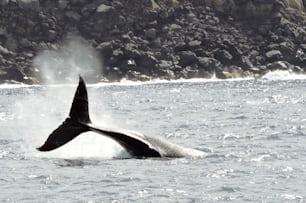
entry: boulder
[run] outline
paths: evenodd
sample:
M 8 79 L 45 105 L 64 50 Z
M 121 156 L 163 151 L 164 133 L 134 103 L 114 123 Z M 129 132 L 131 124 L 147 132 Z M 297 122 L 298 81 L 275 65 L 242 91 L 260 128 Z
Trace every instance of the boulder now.
M 14 65 L 11 66 L 1 70 L 0 77 L 0 82 L 1 80 L 12 81 L 17 81 L 22 82 L 24 81 L 26 76 L 24 74 L 21 70 Z
M 97 51 L 103 55 L 103 57 L 109 58 L 113 53 L 113 43 L 109 41 L 105 42 L 103 42 L 99 44 L 96 48 Z
M 135 58 L 140 58 L 142 54 L 141 53 L 139 50 L 138 46 L 136 45 L 138 44 L 131 43 L 127 43 L 124 48 L 124 55 L 128 58 L 132 58 L 137 59 Z
M 59 8 L 64 9 L 66 8 L 69 2 L 67 1 L 69 0 L 58 0 L 58 2 Z
M 19 42 L 19 46 L 21 46 L 23 48 L 31 48 L 32 46 L 31 40 L 30 42 L 27 38 L 22 38 Z
M 279 60 L 282 58 L 282 54 L 281 51 L 277 50 L 271 50 L 267 52 L 266 51 L 265 56 L 266 56 L 268 61 L 272 62 L 273 61 Z
M 231 66 L 229 67 L 224 70 L 220 71 L 216 71 L 216 77 L 222 79 L 223 79 L 240 78 L 246 76 L 248 76 L 240 67 L 236 66 Z
M 283 4 L 284 2 L 285 7 L 287 7 L 295 9 L 299 11 L 305 11 L 305 2 L 302 0 L 282 0 Z
M 161 70 L 171 69 L 170 68 L 172 67 L 173 63 L 170 61 L 164 60 L 160 60 L 158 65 Z
M 138 70 L 142 73 L 146 74 L 147 75 L 151 74 L 155 72 L 158 66 L 159 62 L 153 55 L 150 55 L 150 53 L 145 53 L 140 57 L 136 59 L 137 67 L 138 65 Z
M 65 17 L 69 20 L 73 21 L 74 22 L 79 22 L 82 16 L 77 12 L 75 11 L 69 10 L 65 12 Z M 47 28 L 48 30 L 49 26 L 47 23 Z
M 217 11 L 223 13 L 227 14 L 231 14 L 234 13 L 237 7 L 237 6 L 234 0 L 206 0 L 207 5 Z
M 202 43 L 202 41 L 198 40 L 192 40 L 188 42 L 188 47 L 192 50 L 196 50 L 194 49 L 200 48 L 200 47 Z
M 96 9 L 96 12 L 99 13 L 100 13 L 104 14 L 112 11 L 115 9 L 111 6 L 109 6 L 104 4 L 100 4 Z
M 113 7 L 108 5 L 102 4 L 98 6 L 97 5 L 96 9 L 95 13 L 94 13 L 87 18 L 86 20 L 91 22 L 92 28 L 90 31 L 104 35 L 110 34 L 111 36 L 110 30 L 112 30 L 117 26 L 120 24 L 121 20 L 119 12 L 116 12 L 116 9 Z
M 15 54 L 11 51 L 10 51 L 6 48 L 0 45 L 0 55 L 4 56 L 8 56 L 13 55 Z
M 40 2 L 37 0 L 18 0 L 17 2 L 19 7 L 26 10 L 34 10 L 34 12 L 38 12 L 40 8 Z
M 18 49 L 18 43 L 16 39 L 11 36 L 8 36 L 8 37 L 5 43 L 4 42 L 4 47 L 8 49 L 8 50 L 12 52 L 16 52 Z
M 245 1 L 242 3 L 237 11 L 238 16 L 239 16 L 250 19 L 254 21 L 261 21 L 270 18 L 272 14 L 275 5 L 275 1 L 271 0 L 268 0 L 264 1 Z
M 195 53 L 191 51 L 182 51 L 178 53 L 178 54 L 180 58 L 179 63 L 180 61 L 180 65 L 184 67 L 190 65 L 194 64 L 198 62 L 198 59 Z
M 215 72 L 217 70 L 221 69 L 222 65 L 221 65 L 220 61 L 219 61 L 216 59 L 209 57 L 198 57 L 198 64 L 197 62 L 199 69 L 203 69 L 206 70 L 210 72 Z
M 71 5 L 76 6 L 80 6 L 81 7 L 86 4 L 87 0 L 69 0 Z
M 198 78 L 199 76 L 199 70 L 197 68 L 189 66 L 186 66 L 182 72 L 184 78 L 190 79 L 191 78 Z
M 290 70 L 292 67 L 293 66 L 289 63 L 285 61 L 277 61 L 267 64 L 267 69 L 270 70 Z
M 114 81 L 120 81 L 122 79 L 123 75 L 122 71 L 117 67 L 107 67 L 103 70 L 103 74 L 108 80 L 113 82 Z
M 227 65 L 231 64 L 231 62 L 233 58 L 233 57 L 227 50 L 221 49 L 223 50 L 219 50 L 214 53 L 214 58 L 220 61 L 222 64 Z
M 154 28 L 152 28 L 144 31 L 145 33 L 144 34 L 145 38 L 151 40 L 156 38 L 157 36 L 157 30 Z
M 9 0 L 0 0 L 0 6 L 6 6 L 9 2 Z
M 139 72 L 134 70 L 130 70 L 126 73 L 125 77 L 127 80 L 136 81 L 147 81 L 151 79 L 149 76 L 142 74 Z

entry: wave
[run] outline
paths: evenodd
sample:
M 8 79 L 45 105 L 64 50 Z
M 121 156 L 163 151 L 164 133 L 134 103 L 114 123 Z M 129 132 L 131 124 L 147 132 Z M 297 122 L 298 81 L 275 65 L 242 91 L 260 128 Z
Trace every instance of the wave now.
M 263 76 L 262 75 L 261 79 L 268 80 L 306 80 L 306 74 L 293 73 L 292 71 L 288 70 L 274 70 L 276 71 L 271 71 L 267 73 Z
M 223 79 L 213 78 L 207 79 L 203 78 L 183 79 L 170 80 L 162 79 L 155 79 L 148 81 L 135 81 L 124 79 L 118 82 L 100 82 L 92 84 L 87 84 L 88 87 L 93 87 L 114 86 L 135 86 L 144 85 L 159 84 L 180 83 L 203 83 L 216 82 L 237 81 L 252 80 L 255 78 L 249 77 L 247 78 Z M 77 85 L 77 81 L 75 84 L 51 84 L 45 85 L 46 84 L 41 85 L 39 84 L 32 85 L 24 84 L 2 84 L 0 85 L 0 89 L 12 89 L 16 88 L 33 87 L 68 87 L 66 86 L 74 87 Z
M 0 85 L 0 89 L 11 89 L 18 88 L 29 87 L 38 86 L 40 85 L 35 85 L 21 84 L 23 83 L 17 84 L 13 84 L 5 83 Z
M 281 81 L 284 80 L 306 80 L 306 74 L 302 74 L 291 72 L 293 71 L 285 70 L 274 70 L 276 71 L 271 71 L 259 78 L 251 77 L 234 78 L 226 79 L 221 79 L 217 78 L 214 76 L 211 78 L 204 78 L 182 79 L 184 78 L 173 80 L 159 79 L 155 79 L 148 81 L 134 81 L 123 79 L 122 80 L 118 82 L 108 83 L 102 82 L 94 84 L 89 84 L 88 86 L 96 87 L 107 86 L 133 86 L 142 85 L 159 84 L 180 83 L 203 83 L 224 82 L 237 82 L 241 81 L 260 80 L 266 81 L 277 80 Z
M 123 79 L 119 82 L 109 83 L 110 84 L 104 83 L 98 83 L 91 86 L 111 85 L 115 85 L 124 86 L 124 85 L 129 86 L 143 85 L 158 84 L 180 83 L 200 83 L 219 82 L 229 81 L 227 82 L 235 81 L 239 81 L 252 80 L 255 78 L 251 77 L 240 78 L 226 79 L 219 79 L 215 77 L 211 77 L 213 78 L 201 78 L 183 79 L 184 78 L 172 80 L 160 79 L 155 79 L 148 81 L 134 81 Z
M 271 81 L 280 80 L 278 81 L 287 80 L 306 80 L 306 74 L 302 74 L 294 73 L 289 70 L 274 70 L 276 71 L 271 71 L 259 78 L 249 77 L 237 78 L 223 79 L 219 79 L 214 76 L 211 78 L 204 78 L 182 79 L 184 78 L 172 80 L 160 79 L 155 79 L 148 81 L 135 81 L 124 79 L 118 82 L 102 82 L 91 84 L 86 85 L 90 87 L 115 86 L 132 86 L 145 85 L 158 84 L 181 83 L 201 83 L 224 82 L 235 82 L 253 80 L 257 79 L 258 80 L 267 80 Z M 55 84 L 41 85 L 37 84 L 33 85 L 23 84 L 10 84 L 6 83 L 0 85 L 0 89 L 11 89 L 15 88 L 34 87 L 36 86 L 41 87 L 58 87 L 69 86 L 73 87 L 78 84 Z

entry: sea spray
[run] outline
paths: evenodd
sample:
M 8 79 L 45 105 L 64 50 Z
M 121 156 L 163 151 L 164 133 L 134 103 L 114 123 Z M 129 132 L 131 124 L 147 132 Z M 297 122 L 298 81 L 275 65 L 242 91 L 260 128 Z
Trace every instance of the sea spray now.
M 58 127 L 65 119 L 69 113 L 70 107 L 74 93 L 76 87 L 72 86 L 63 85 L 61 86 L 46 86 L 27 88 L 22 89 L 23 93 L 13 105 L 14 118 L 17 126 L 21 127 L 17 129 L 12 129 L 18 138 L 15 138 L 21 140 L 19 148 L 23 151 L 26 157 L 64 158 L 72 159 L 79 158 L 109 158 L 122 156 L 122 148 L 115 142 L 99 134 L 91 133 L 85 133 L 77 137 L 72 141 L 66 145 L 53 151 L 41 153 L 35 149 L 42 144 L 52 131 Z M 103 102 L 94 104 L 91 109 L 92 111 L 92 120 L 99 125 L 109 126 L 112 121 L 110 114 L 103 112 Z M 94 101 L 95 95 L 91 95 L 94 97 Z
M 33 61 L 33 65 L 37 68 L 37 76 L 41 83 L 48 84 L 69 84 L 77 82 L 78 75 L 82 75 L 88 82 L 95 82 L 100 81 L 101 77 L 102 69 L 102 65 L 101 58 L 95 50 L 87 41 L 80 37 L 72 35 L 69 35 L 64 39 L 62 44 L 52 46 L 53 48 L 48 50 L 44 50 L 37 55 Z
M 14 111 L 18 117 L 19 122 L 23 122 L 23 126 L 22 135 L 24 142 L 22 147 L 26 155 L 32 156 L 45 157 L 68 158 L 91 157 L 106 158 L 115 156 L 122 152 L 121 148 L 118 144 L 107 138 L 93 133 L 85 133 L 77 137 L 70 143 L 56 150 L 46 153 L 42 153 L 35 150 L 35 148 L 42 144 L 49 134 L 61 124 L 69 114 L 70 107 L 77 83 L 78 75 L 82 75 L 88 82 L 99 82 L 102 70 L 101 61 L 94 48 L 90 46 L 88 42 L 80 37 L 69 35 L 59 47 L 55 47 L 51 50 L 45 50 L 38 54 L 34 60 L 33 64 L 37 69 L 38 77 L 41 83 L 48 85 L 35 88 L 26 94 L 22 100 L 16 102 Z M 91 115 L 94 121 L 104 126 L 111 125 L 111 115 L 103 113 L 103 99 L 99 99 L 99 111 L 96 115 L 94 107 Z M 94 96 L 89 94 L 90 102 Z

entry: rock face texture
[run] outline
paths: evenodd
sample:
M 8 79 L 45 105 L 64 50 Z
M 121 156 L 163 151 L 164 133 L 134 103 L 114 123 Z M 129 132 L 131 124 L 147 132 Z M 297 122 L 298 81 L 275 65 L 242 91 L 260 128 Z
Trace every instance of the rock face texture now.
M 56 51 L 63 48 L 63 40 L 69 35 L 81 37 L 95 52 L 94 56 L 102 61 L 96 80 L 116 81 L 126 78 L 132 80 L 149 80 L 153 78 L 169 79 L 203 77 L 208 78 L 214 75 L 220 78 L 229 78 L 249 76 L 259 77 L 270 70 L 283 69 L 304 73 L 306 68 L 306 0 L 153 0 L 35 0 L 0 0 L 0 83 L 7 82 L 40 83 L 42 78 L 38 76 L 42 71 L 40 65 L 33 62 L 40 53 L 45 50 Z M 86 69 L 85 64 L 74 64 Z

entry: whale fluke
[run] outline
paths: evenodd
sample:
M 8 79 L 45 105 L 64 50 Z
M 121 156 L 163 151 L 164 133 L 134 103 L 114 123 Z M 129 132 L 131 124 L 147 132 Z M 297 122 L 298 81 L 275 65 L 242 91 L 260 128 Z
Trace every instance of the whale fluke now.
M 149 157 L 168 157 L 175 158 L 189 156 L 196 156 L 203 155 L 203 152 L 197 150 L 189 149 L 170 143 L 163 139 L 145 135 L 135 132 L 123 130 L 115 130 L 102 128 L 94 126 L 90 120 L 88 104 L 88 98 L 86 85 L 82 77 L 80 75 L 78 86 L 74 96 L 70 111 L 69 116 L 60 126 L 51 133 L 43 145 L 37 149 L 40 151 L 50 151 L 62 146 L 70 141 L 82 133 L 89 131 L 92 131 L 108 137 L 116 141 L 131 155 L 138 158 Z
M 79 75 L 79 83 L 76 91 L 74 97 L 70 111 L 69 116 L 60 126 L 51 133 L 45 143 L 41 147 L 37 148 L 40 151 L 48 151 L 53 150 L 65 144 L 82 133 L 89 131 L 89 128 L 85 125 L 91 123 L 89 115 L 88 102 L 88 96 L 86 86 L 83 78 Z
M 50 151 L 55 149 L 65 144 L 73 139 L 79 135 L 80 134 L 89 131 L 88 127 L 87 127 L 76 122 L 70 118 L 67 118 L 61 125 L 50 134 L 46 141 L 41 147 L 37 148 L 40 151 Z
M 79 77 L 79 83 L 76 91 L 74 97 L 70 111 L 69 116 L 71 119 L 77 122 L 86 123 L 91 123 L 89 115 L 88 99 L 88 95 L 86 87 L 84 80 L 80 75 Z

